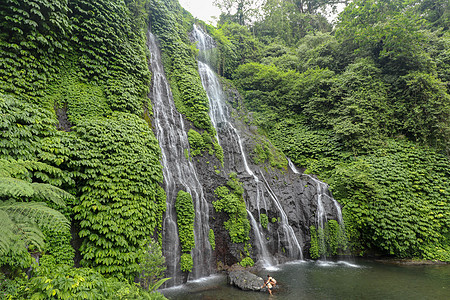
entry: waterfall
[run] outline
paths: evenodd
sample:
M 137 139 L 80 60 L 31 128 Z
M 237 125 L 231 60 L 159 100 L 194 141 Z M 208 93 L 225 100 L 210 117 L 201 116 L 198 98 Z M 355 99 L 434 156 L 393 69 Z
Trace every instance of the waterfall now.
M 260 227 L 261 225 L 257 223 L 251 212 L 247 209 L 247 213 L 250 218 L 252 228 L 253 228 L 257 242 L 257 246 L 260 251 L 259 260 L 264 268 L 267 268 L 274 265 L 274 263 L 272 257 L 271 257 L 265 244 L 264 237 L 262 234 L 262 231 Z
M 256 185 L 258 218 L 260 218 L 260 201 L 264 201 L 264 206 L 267 211 L 267 202 L 264 196 L 264 192 L 267 192 L 274 206 L 281 218 L 279 228 L 283 231 L 282 234 L 287 242 L 287 251 L 290 258 L 295 259 L 304 259 L 300 245 L 292 227 L 289 225 L 289 221 L 277 196 L 271 189 L 267 181 L 262 182 L 251 168 L 248 163 L 242 140 L 237 129 L 233 125 L 230 114 L 221 85 L 217 76 L 209 66 L 209 55 L 215 47 L 214 40 L 195 25 L 192 35 L 197 42 L 197 46 L 200 51 L 198 65 L 201 79 L 209 100 L 210 108 L 209 112 L 212 123 L 216 129 L 218 142 L 223 146 L 222 139 L 227 139 L 234 142 L 234 147 L 238 149 L 244 170 L 253 180 L 254 187 Z M 250 211 L 248 211 L 257 242 L 257 246 L 260 259 L 266 264 L 272 264 L 272 258 L 269 253 L 263 233 L 260 227 Z M 227 164 L 235 169 L 237 164 L 233 164 L 233 158 L 229 157 Z
M 325 183 L 307 174 L 301 174 L 302 176 L 306 176 L 314 182 L 316 186 L 316 200 L 317 204 L 316 219 L 316 228 L 319 229 L 319 228 L 323 230 L 328 219 L 327 218 L 323 200 L 324 197 L 328 198 L 333 204 L 335 208 L 338 221 L 341 232 L 345 232 L 345 227 L 343 219 L 342 212 L 341 208 L 339 204 L 327 191 L 329 192 L 328 185 Z M 290 159 L 288 157 L 288 164 L 292 171 L 296 174 L 300 174 L 300 173 Z M 319 235 L 319 247 L 325 250 L 325 238 L 323 235 Z M 323 250 L 324 254 L 326 252 Z M 326 259 L 326 255 L 324 258 Z
M 166 210 L 162 226 L 162 245 L 167 267 L 166 276 L 172 278 L 166 285 L 170 286 L 182 284 L 186 277 L 180 270 L 180 257 L 181 251 L 176 220 L 175 202 L 178 191 L 183 190 L 191 195 L 195 210 L 194 232 L 195 238 L 195 247 L 191 253 L 194 264 L 192 272 L 188 275 L 188 279 L 196 279 L 211 274 L 213 268 L 211 247 L 208 239 L 209 227 L 209 206 L 205 198 L 203 188 L 200 182 L 194 165 L 185 155 L 185 151 L 190 148 L 182 115 L 176 110 L 170 88 L 163 69 L 160 51 L 154 35 L 149 31 L 148 36 L 149 49 L 151 54 L 150 66 L 152 74 L 152 87 L 150 95 L 153 105 L 155 133 L 160 145 L 162 154 L 161 163 L 163 167 L 164 189 L 167 195 Z

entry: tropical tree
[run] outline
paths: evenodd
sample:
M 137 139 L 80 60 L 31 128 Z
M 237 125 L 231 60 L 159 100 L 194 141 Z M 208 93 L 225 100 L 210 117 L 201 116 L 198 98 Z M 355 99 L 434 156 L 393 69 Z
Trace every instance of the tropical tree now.
M 31 258 L 28 251 L 34 251 L 41 252 L 44 248 L 45 244 L 42 229 L 47 228 L 57 228 L 63 230 L 69 230 L 70 224 L 66 217 L 58 211 L 49 207 L 46 202 L 48 202 L 61 207 L 65 206 L 65 200 L 69 200 L 74 197 L 65 191 L 50 184 L 35 182 L 31 182 L 23 179 L 11 177 L 15 175 L 18 177 L 26 172 L 25 164 L 33 164 L 36 162 L 19 161 L 0 159 L 0 254 L 2 258 L 0 260 L 0 265 L 6 265 L 23 268 L 31 265 Z
M 241 25 L 244 25 L 250 22 L 256 15 L 260 6 L 261 6 L 262 2 L 261 0 L 214 0 L 214 4 L 223 12 L 222 18 L 224 16 L 228 17 L 231 21 L 235 22 Z

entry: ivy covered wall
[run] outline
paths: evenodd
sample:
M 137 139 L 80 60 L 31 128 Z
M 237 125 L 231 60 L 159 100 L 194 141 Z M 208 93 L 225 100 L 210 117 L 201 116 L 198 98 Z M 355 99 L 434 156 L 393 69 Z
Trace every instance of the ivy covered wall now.
M 19 160 L 28 171 L 26 181 L 49 184 L 69 192 L 74 197 L 66 201 L 64 209 L 47 201 L 49 207 L 64 214 L 71 224 L 71 233 L 67 231 L 65 236 L 56 235 L 47 230 L 43 231 L 46 247 L 41 249 L 38 255 L 50 258 L 44 260 L 49 268 L 40 270 L 39 276 L 50 278 L 51 282 L 61 275 L 50 272 L 65 269 L 55 265 L 64 262 L 72 268 L 75 262 L 89 268 L 95 275 L 86 275 L 87 269 L 75 269 L 69 272 L 75 276 L 83 274 L 98 282 L 104 280 L 106 276 L 125 279 L 121 292 L 118 286 L 107 284 L 103 287 L 112 295 L 138 295 L 147 298 L 154 294 L 136 291 L 130 284 L 140 273 L 153 277 L 151 270 L 142 273 L 149 255 L 148 248 L 152 236 L 157 239 L 165 209 L 165 194 L 160 185 L 162 178 L 159 146 L 147 119 L 152 114 L 148 94 L 151 76 L 148 69 L 146 39 L 150 1 L 27 0 L 23 1 L 8 0 L 0 2 L 0 112 L 1 116 L 0 157 L 8 161 Z M 22 272 L 13 261 L 1 260 L 2 268 L 8 268 L 10 275 Z M 34 200 L 1 195 L 0 202 Z M 36 283 L 36 287 L 20 297 L 30 297 L 45 287 Z M 60 291 L 75 298 L 82 290 Z M 18 287 L 28 283 L 15 280 L 11 285 Z M 20 180 L 24 174 L 12 174 Z M 72 248 L 70 234 L 76 251 Z

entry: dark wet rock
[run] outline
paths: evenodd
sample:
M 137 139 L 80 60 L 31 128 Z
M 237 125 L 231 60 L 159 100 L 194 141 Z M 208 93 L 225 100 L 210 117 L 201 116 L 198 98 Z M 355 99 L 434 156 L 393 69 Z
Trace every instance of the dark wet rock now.
M 260 291 L 264 283 L 264 280 L 260 277 L 248 271 L 243 270 L 239 270 L 237 271 L 233 271 L 229 272 L 228 277 L 228 282 L 229 284 L 237 287 L 243 290 L 256 291 Z

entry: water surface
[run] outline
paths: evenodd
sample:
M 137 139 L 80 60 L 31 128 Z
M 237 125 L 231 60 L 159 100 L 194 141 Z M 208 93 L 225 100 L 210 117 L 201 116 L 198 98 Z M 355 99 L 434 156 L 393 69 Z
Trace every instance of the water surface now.
M 216 275 L 186 284 L 180 287 L 168 289 L 162 291 L 169 300 L 226 300 L 231 299 L 235 300 L 284 299 L 290 300 L 305 299 L 450 299 L 450 265 L 395 265 L 366 260 L 357 260 L 351 263 L 342 261 L 334 262 L 325 262 L 301 261 L 289 263 L 272 270 L 263 270 L 257 274 L 264 278 L 270 273 L 279 282 L 279 289 L 270 297 L 268 293 L 244 291 L 226 285 L 226 275 Z

